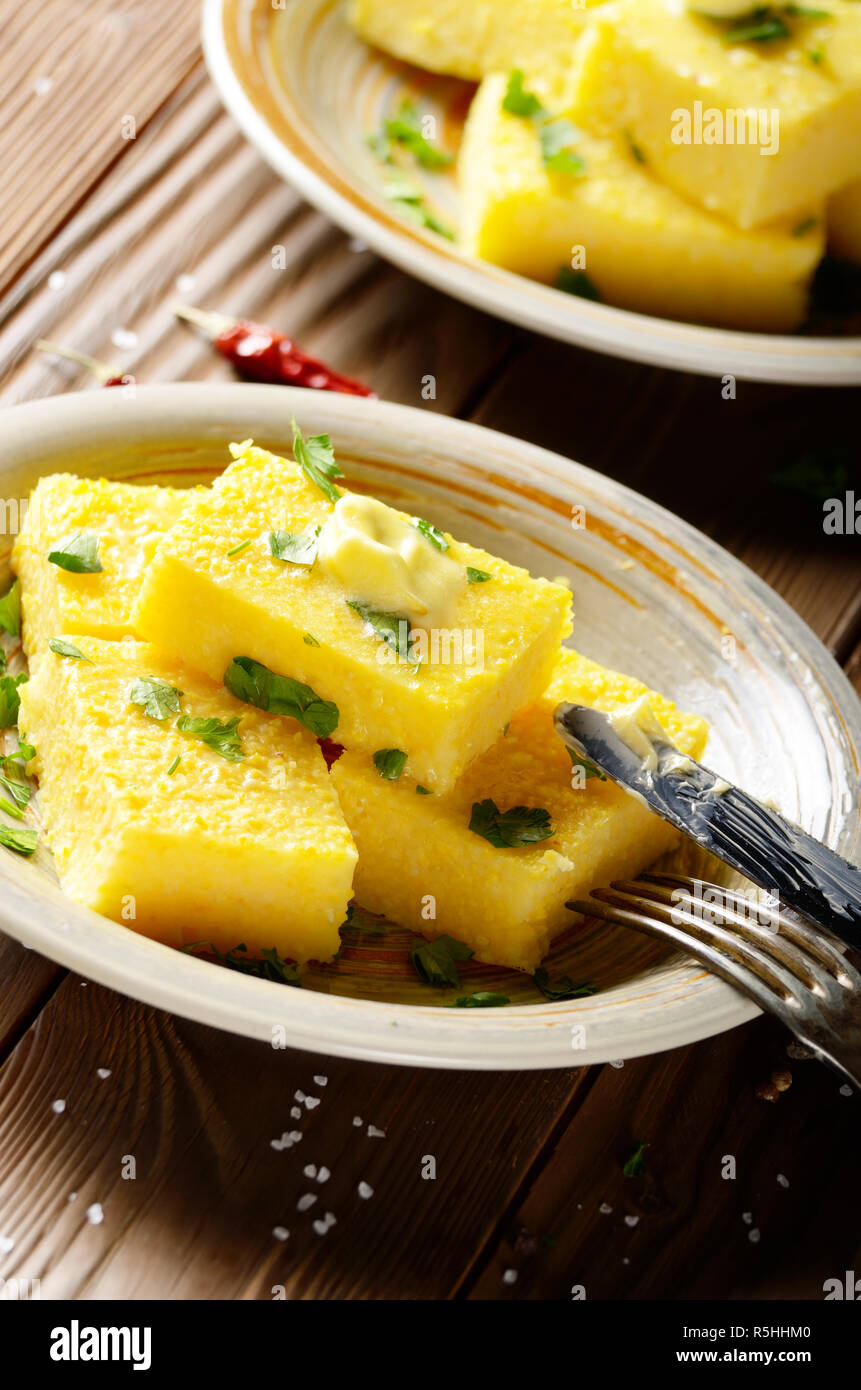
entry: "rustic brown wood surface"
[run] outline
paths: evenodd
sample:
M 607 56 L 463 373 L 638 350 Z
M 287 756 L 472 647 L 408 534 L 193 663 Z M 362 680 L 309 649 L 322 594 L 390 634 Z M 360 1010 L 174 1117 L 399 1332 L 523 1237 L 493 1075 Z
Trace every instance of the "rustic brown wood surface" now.
M 115 1298 L 572 1298 L 581 1287 L 589 1298 L 822 1297 L 823 1280 L 860 1266 L 857 1214 L 859 1101 L 817 1064 L 788 1059 L 785 1034 L 765 1020 L 691 1048 L 615 1066 L 519 1076 L 420 1072 L 273 1050 L 142 1007 L 0 938 L 0 1276 L 42 1280 L 42 1297 Z M 34 340 L 47 336 L 134 372 L 140 381 L 229 378 L 231 369 L 170 313 L 176 298 L 273 322 L 345 371 L 370 379 L 383 397 L 475 420 L 541 443 L 621 479 L 696 522 L 754 568 L 800 612 L 861 686 L 861 592 L 858 537 L 824 537 L 821 500 L 786 486 L 787 469 L 805 458 L 856 461 L 859 394 L 740 385 L 736 401 L 723 401 L 719 382 L 618 362 L 542 340 L 464 307 L 407 278 L 350 241 L 270 173 L 223 112 L 199 60 L 197 6 L 189 0 L 129 0 L 108 12 L 94 0 L 29 6 L 0 2 L 0 179 L 5 197 L 0 246 L 0 403 L 7 405 L 70 389 L 98 389 L 77 369 L 34 353 Z M 621 1168 L 638 1142 L 648 1143 L 644 1175 L 625 1178 Z M 756 1094 L 780 1070 L 793 1082 L 774 1102 Z M 421 400 L 421 377 L 437 376 L 437 400 Z M 296 1127 L 304 1137 L 290 1148 L 271 1145 Z M 272 269 L 272 246 L 284 246 L 286 270 Z M 313 1227 L 330 1210 L 338 1221 L 322 1236 Z M 122 136 L 125 116 L 135 118 L 134 139 Z

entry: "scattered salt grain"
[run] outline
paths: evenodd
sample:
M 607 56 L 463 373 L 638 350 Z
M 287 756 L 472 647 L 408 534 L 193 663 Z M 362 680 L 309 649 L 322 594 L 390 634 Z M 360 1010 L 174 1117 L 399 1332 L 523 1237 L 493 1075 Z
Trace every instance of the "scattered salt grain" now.
M 306 1193 L 301 1196 L 297 1203 L 297 1210 L 301 1212 L 309 1210 L 317 1201 L 317 1195 L 312 1193 Z
M 77 1192 L 73 1192 L 68 1195 L 67 1201 L 70 1203 L 76 1200 L 78 1195 Z
M 129 350 L 135 347 L 138 342 L 138 334 L 132 330 L 119 327 L 113 330 L 111 334 L 111 341 L 115 347 L 121 350 Z
M 4 1236 L 0 1236 L 0 1254 L 5 1254 L 12 1250 L 15 1241 L 12 1238 Z
M 607 1215 L 612 1214 L 613 1207 L 605 1202 L 599 1206 L 599 1213 Z
M 374 1190 L 367 1182 L 361 1181 L 358 1185 L 358 1195 L 365 1200 L 370 1199 L 374 1194 Z
M 96 1073 L 100 1080 L 104 1080 L 109 1078 L 112 1074 L 110 1069 L 102 1068 L 98 1068 Z
M 196 282 L 194 276 L 190 274 L 180 274 L 176 279 L 175 284 L 177 291 L 181 294 L 189 294 L 194 290 Z
M 363 1123 L 362 1117 L 358 1116 L 354 1116 L 352 1123 L 353 1123 L 353 1127 L 361 1127 Z
M 272 1233 L 274 1238 L 280 1241 L 286 1241 L 289 1237 L 289 1230 L 283 1226 L 274 1226 Z
M 53 291 L 58 291 L 63 288 L 66 282 L 66 274 L 61 270 L 55 270 L 48 276 L 47 283 L 49 289 Z
M 41 76 L 35 80 L 33 88 L 34 95 L 45 95 L 52 89 L 53 81 L 49 76 Z
M 326 1212 L 323 1218 L 316 1220 L 312 1223 L 314 1231 L 319 1235 L 325 1235 L 331 1227 L 336 1224 L 336 1218 L 332 1212 Z
M 760 1240 L 760 1232 L 758 1228 L 752 1228 L 748 1234 L 749 1241 L 753 1243 L 758 1243 Z
M 306 1096 L 304 1102 L 307 1110 L 312 1110 L 318 1107 L 320 1104 L 320 1097 Z
M 784 1175 L 780 1173 L 776 1175 L 776 1179 L 779 1185 L 783 1188 L 789 1188 L 790 1185 L 788 1179 Z
M 848 1097 L 852 1096 L 853 1092 L 853 1088 L 847 1084 L 843 1084 L 839 1089 L 839 1093 L 841 1096 Z
M 316 1176 L 319 1184 L 325 1183 L 331 1176 L 330 1170 L 323 1165 L 319 1170 Z
M 367 1130 L 368 1137 L 382 1138 L 386 1137 L 385 1133 L 386 1132 L 369 1123 Z
M 622 1069 L 624 1066 L 624 1060 L 614 1060 L 610 1061 L 609 1065 L 615 1069 Z
M 296 1119 L 302 1118 L 303 1112 L 300 1106 L 293 1106 L 290 1111 L 290 1117 Z
M 294 1095 L 294 1099 L 297 1103 L 301 1104 L 305 1099 L 305 1093 L 302 1091 L 297 1089 Z
M 93 1225 L 101 1224 L 104 1218 L 103 1208 L 100 1203 L 93 1203 L 88 1208 L 86 1212 L 86 1218 L 89 1223 Z
M 316 1166 L 312 1164 L 307 1164 L 303 1170 L 303 1173 L 307 1178 L 312 1179 L 316 1178 L 317 1174 L 317 1170 Z
M 636 1226 L 639 1222 L 639 1216 L 635 1215 L 626 1215 L 624 1219 L 626 1225 L 632 1228 Z
M 512 1285 L 517 1281 L 518 1275 L 518 1271 L 513 1268 L 509 1268 L 504 1271 L 502 1278 L 502 1282 L 507 1285 Z
M 53 1102 L 51 1107 L 55 1114 L 59 1114 L 63 1113 L 66 1107 L 66 1103 L 64 1099 L 58 1099 Z
M 742 1219 L 747 1225 L 751 1225 L 753 1218 L 752 1212 L 744 1212 L 742 1215 Z
M 321 1087 L 325 1087 L 328 1083 L 328 1077 L 324 1075 L 315 1075 L 313 1078 L 315 1084 Z

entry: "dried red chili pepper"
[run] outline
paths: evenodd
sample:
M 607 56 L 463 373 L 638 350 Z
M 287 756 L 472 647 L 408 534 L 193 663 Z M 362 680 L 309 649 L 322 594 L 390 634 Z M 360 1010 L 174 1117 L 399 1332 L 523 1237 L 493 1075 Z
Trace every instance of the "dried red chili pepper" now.
M 327 769 L 331 770 L 332 765 L 340 758 L 344 751 L 344 746 L 334 741 L 330 738 L 318 738 L 318 743 L 327 765 Z
M 275 330 L 248 320 L 232 320 L 226 316 L 202 311 L 190 306 L 174 306 L 175 315 L 204 329 L 210 336 L 215 347 L 244 379 L 273 384 L 288 384 L 312 389 L 332 391 L 376 399 L 376 393 L 362 383 L 336 371 L 303 351 L 292 339 Z
M 136 381 L 133 375 L 116 373 L 115 369 L 87 355 L 40 338 L 34 345 L 38 350 L 69 360 L 83 366 L 95 376 L 103 387 L 135 385 Z

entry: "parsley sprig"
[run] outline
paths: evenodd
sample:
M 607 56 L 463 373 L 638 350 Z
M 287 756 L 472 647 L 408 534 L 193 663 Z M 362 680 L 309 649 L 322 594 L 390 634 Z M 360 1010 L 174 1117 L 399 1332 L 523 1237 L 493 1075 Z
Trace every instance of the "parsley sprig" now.
M 554 116 L 546 110 L 536 95 L 525 88 L 523 70 L 515 69 L 510 73 L 506 90 L 502 103 L 502 109 L 509 114 L 531 121 L 534 125 L 538 135 L 543 163 L 546 171 L 570 177 L 580 177 L 586 172 L 586 162 L 576 150 L 575 145 L 581 133 L 570 121 L 563 117 Z
M 311 567 L 316 559 L 318 551 L 318 538 L 321 527 L 317 526 L 312 532 L 294 533 L 284 530 L 270 532 L 269 538 L 270 552 L 275 559 L 298 566 Z
M 270 713 L 284 715 L 295 718 L 319 738 L 325 738 L 333 733 L 338 724 L 339 708 L 332 702 L 321 699 L 312 688 L 290 677 L 277 674 L 250 657 L 238 656 L 231 661 L 224 674 L 224 685 L 236 698 Z
M 93 573 L 102 572 L 103 567 L 99 558 L 99 536 L 85 531 L 80 531 L 60 541 L 48 554 L 48 561 L 69 572 L 78 573 Z
M 449 167 L 453 160 L 453 156 L 436 145 L 425 136 L 422 127 L 423 119 L 416 102 L 404 98 L 395 115 L 385 120 L 380 135 L 370 139 L 369 145 L 380 158 L 391 159 L 391 145 L 398 145 L 412 155 L 421 166 L 433 170 Z
M 0 600 L 0 627 L 13 637 L 20 635 L 20 582 L 16 579 L 10 588 Z
M 177 719 L 175 727 L 180 731 L 198 739 L 211 748 L 227 761 L 237 763 L 246 759 L 238 731 L 240 716 L 236 716 L 224 722 L 215 717 L 208 718 L 183 715 Z
M 337 502 L 341 494 L 331 479 L 344 476 L 334 457 L 334 450 L 328 434 L 304 437 L 294 417 L 292 421 L 294 458 L 309 480 L 333 503 Z
M 393 748 L 379 750 L 373 754 L 373 763 L 382 778 L 386 780 L 397 781 L 401 777 L 407 761 L 408 754 L 402 750 Z
M 210 941 L 203 940 L 185 945 L 181 948 L 184 953 L 197 955 L 199 953 L 213 957 L 221 965 L 247 975 L 296 987 L 301 987 L 301 976 L 297 964 L 283 959 L 275 948 L 262 949 L 259 957 L 250 956 L 244 942 L 226 952 L 222 952 Z
M 128 698 L 131 703 L 141 706 L 148 717 L 158 721 L 164 721 L 171 715 L 180 711 L 180 701 L 183 691 L 156 677 L 143 677 L 135 680 L 129 690 Z
M 26 674 L 22 673 L 17 676 L 7 675 L 0 676 L 0 730 L 13 726 L 17 723 L 20 703 L 19 690 L 20 686 L 26 682 L 28 678 Z
M 447 935 L 443 935 L 431 942 L 416 939 L 410 951 L 410 958 L 417 973 L 424 983 L 440 987 L 460 987 L 460 980 L 456 964 L 470 959 L 474 953 L 467 945 Z
M 417 664 L 410 638 L 412 627 L 411 621 L 404 615 L 382 611 L 358 600 L 348 600 L 347 605 L 357 613 L 373 630 L 377 637 L 395 650 L 402 659 L 412 664 Z
M 520 847 L 549 839 L 554 834 L 550 814 L 546 809 L 517 806 L 503 812 L 491 798 L 473 804 L 469 829 L 496 847 L 503 848 Z
M 542 966 L 535 971 L 533 978 L 535 985 L 548 1000 L 559 1001 L 591 996 L 596 993 L 596 987 L 589 983 L 576 984 L 569 976 L 562 976 L 551 982 L 546 968 Z

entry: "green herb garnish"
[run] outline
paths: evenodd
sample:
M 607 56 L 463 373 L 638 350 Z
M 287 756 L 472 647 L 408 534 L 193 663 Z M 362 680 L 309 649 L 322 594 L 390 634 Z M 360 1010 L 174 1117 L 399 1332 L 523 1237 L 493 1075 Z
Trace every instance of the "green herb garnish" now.
M 793 238 L 803 238 L 818 225 L 818 218 L 811 216 L 797 224 L 792 230 L 791 234 Z
M 81 531 L 60 542 L 48 555 L 48 561 L 69 572 L 78 573 L 94 573 L 101 572 L 103 568 L 99 558 L 99 537 L 93 534 Z
M 158 678 L 152 677 L 135 679 L 129 690 L 128 695 L 129 702 L 141 706 L 147 716 L 155 720 L 163 721 L 180 710 L 180 701 L 183 691 Z
M 473 804 L 469 829 L 496 847 L 504 848 L 519 847 L 543 841 L 553 836 L 553 830 L 550 815 L 546 809 L 516 806 L 502 813 L 491 798 Z
M 510 1004 L 509 997 L 498 993 L 479 991 L 465 996 L 461 996 L 447 1007 L 464 1008 L 475 1008 L 500 1007 Z
M 578 984 L 574 982 L 567 976 L 560 977 L 556 981 L 550 982 L 546 967 L 538 967 L 533 976 L 533 980 L 536 986 L 547 999 L 557 1001 L 591 996 L 596 993 L 596 987 L 588 983 Z
M 12 636 L 20 636 L 20 581 L 16 579 L 0 601 L 0 627 Z
M 0 787 L 11 797 L 14 804 L 13 814 L 20 817 L 29 803 L 32 793 L 32 789 L 24 784 L 8 778 L 4 775 L 0 775 Z
M 397 781 L 402 774 L 409 754 L 399 749 L 383 749 L 373 753 L 373 764 L 383 779 Z
M 743 24 L 724 33 L 721 40 L 727 44 L 735 44 L 751 42 L 768 42 L 790 37 L 790 30 L 779 15 L 764 10 L 754 12 L 749 23 Z M 756 18 L 761 12 L 762 18 Z
M 252 658 L 240 656 L 231 661 L 224 675 L 224 686 L 237 698 L 267 712 L 295 718 L 319 738 L 325 738 L 332 734 L 338 723 L 340 713 L 336 704 L 322 699 L 308 686 L 290 677 L 277 674 Z
M 647 164 L 647 159 L 645 154 L 642 149 L 635 140 L 633 135 L 630 130 L 626 128 L 623 132 L 630 151 L 636 162 L 643 165 Z
M 415 103 L 405 98 L 401 104 L 395 117 L 386 120 L 383 127 L 384 135 L 389 142 L 399 145 L 409 151 L 421 166 L 431 169 L 440 169 L 448 166 L 452 163 L 453 155 L 437 147 L 422 133 L 422 117 Z M 380 141 L 374 151 L 384 158 L 388 158 L 388 150 Z M 385 147 L 386 153 L 381 153 Z
M 415 793 L 422 796 L 432 795 L 431 791 L 422 785 L 417 784 L 415 789 Z
M 20 699 L 18 691 L 20 686 L 28 681 L 26 674 L 22 673 L 17 676 L 5 675 L 0 676 L 0 730 L 13 726 L 17 723 Z
M 544 122 L 539 128 L 539 137 L 544 167 L 549 172 L 574 177 L 582 175 L 585 171 L 585 162 L 572 146 L 581 133 L 571 123 L 562 117 Z
M 546 114 L 541 102 L 533 93 L 526 91 L 523 85 L 525 75 L 521 69 L 515 69 L 510 72 L 507 87 L 502 103 L 502 108 L 505 112 L 520 117 L 530 119 Z
M 449 543 L 442 532 L 435 526 L 431 523 L 421 518 L 417 518 L 414 522 L 415 529 L 419 531 L 438 551 L 445 552 L 450 548 Z
M 228 761 L 236 763 L 244 760 L 246 755 L 242 748 L 240 737 L 237 731 L 240 720 L 238 715 L 227 721 L 222 721 L 215 717 L 208 718 L 183 715 L 177 719 L 175 727 L 180 731 L 188 734 L 198 739 Z
M 554 283 L 556 288 L 566 293 L 597 302 L 601 302 L 601 294 L 589 275 L 583 270 L 576 270 L 568 266 L 561 266 Z
M 622 1167 L 623 1175 L 627 1177 L 633 1177 L 640 1176 L 645 1169 L 645 1149 L 649 1145 L 644 1141 L 639 1143 Z
M 294 533 L 285 530 L 269 533 L 269 545 L 272 556 L 279 560 L 296 565 L 310 567 L 316 558 L 318 550 L 318 538 L 320 526 L 314 532 Z
M 86 657 L 77 646 L 58 638 L 54 638 L 49 640 L 48 646 L 51 651 L 60 657 L 83 661 L 91 664 L 90 658 Z
M 445 223 L 441 222 L 428 206 L 422 193 L 401 176 L 395 176 L 387 180 L 383 191 L 389 200 L 398 205 L 402 212 L 420 225 L 449 240 L 454 240 L 454 232 Z
M 181 759 L 179 754 L 177 755 L 168 768 L 166 774 L 168 776 L 172 776 L 175 772 L 180 764 Z
M 334 457 L 334 451 L 329 435 L 318 435 L 304 438 L 294 417 L 292 421 L 294 458 L 309 480 L 333 503 L 337 502 L 341 494 L 331 479 L 344 476 Z
M 427 984 L 443 987 L 447 986 L 460 987 L 460 980 L 456 963 L 470 959 L 474 953 L 469 947 L 447 935 L 443 935 L 431 942 L 417 939 L 410 952 L 410 958 L 420 978 Z
M 410 636 L 412 625 L 409 619 L 402 615 L 384 612 L 359 601 L 347 601 L 348 605 L 371 627 L 377 636 L 395 650 L 405 661 L 416 664 L 412 651 Z
M 305 632 L 303 635 L 303 641 L 307 646 L 318 647 L 322 644 L 309 632 Z
M 0 823 L 0 844 L 24 856 L 31 856 L 37 848 L 39 839 L 37 831 L 20 827 L 10 827 Z
M 231 558 L 236 556 L 245 551 L 252 543 L 252 538 L 246 538 L 246 539 L 238 543 L 226 552 L 226 557 Z
M 607 779 L 604 773 L 590 760 L 584 756 L 578 756 L 569 748 L 569 755 L 573 767 L 579 768 L 583 771 L 585 780 L 596 778 L 602 781 L 606 781 Z
M 466 576 L 469 584 L 483 583 L 491 580 L 493 576 L 489 573 L 468 565 L 466 568 Z
M 186 953 L 195 954 L 202 949 L 209 955 L 213 956 L 220 964 L 244 974 L 296 987 L 301 987 L 301 978 L 298 966 L 294 963 L 283 960 L 275 948 L 263 949 L 259 958 L 249 956 L 247 947 L 243 942 L 224 954 L 210 941 L 200 941 L 183 946 L 181 950 Z
M 36 751 L 34 746 L 21 740 L 20 735 L 18 746 L 11 754 L 0 756 L 0 766 L 6 771 L 18 764 L 25 764 L 35 757 Z

